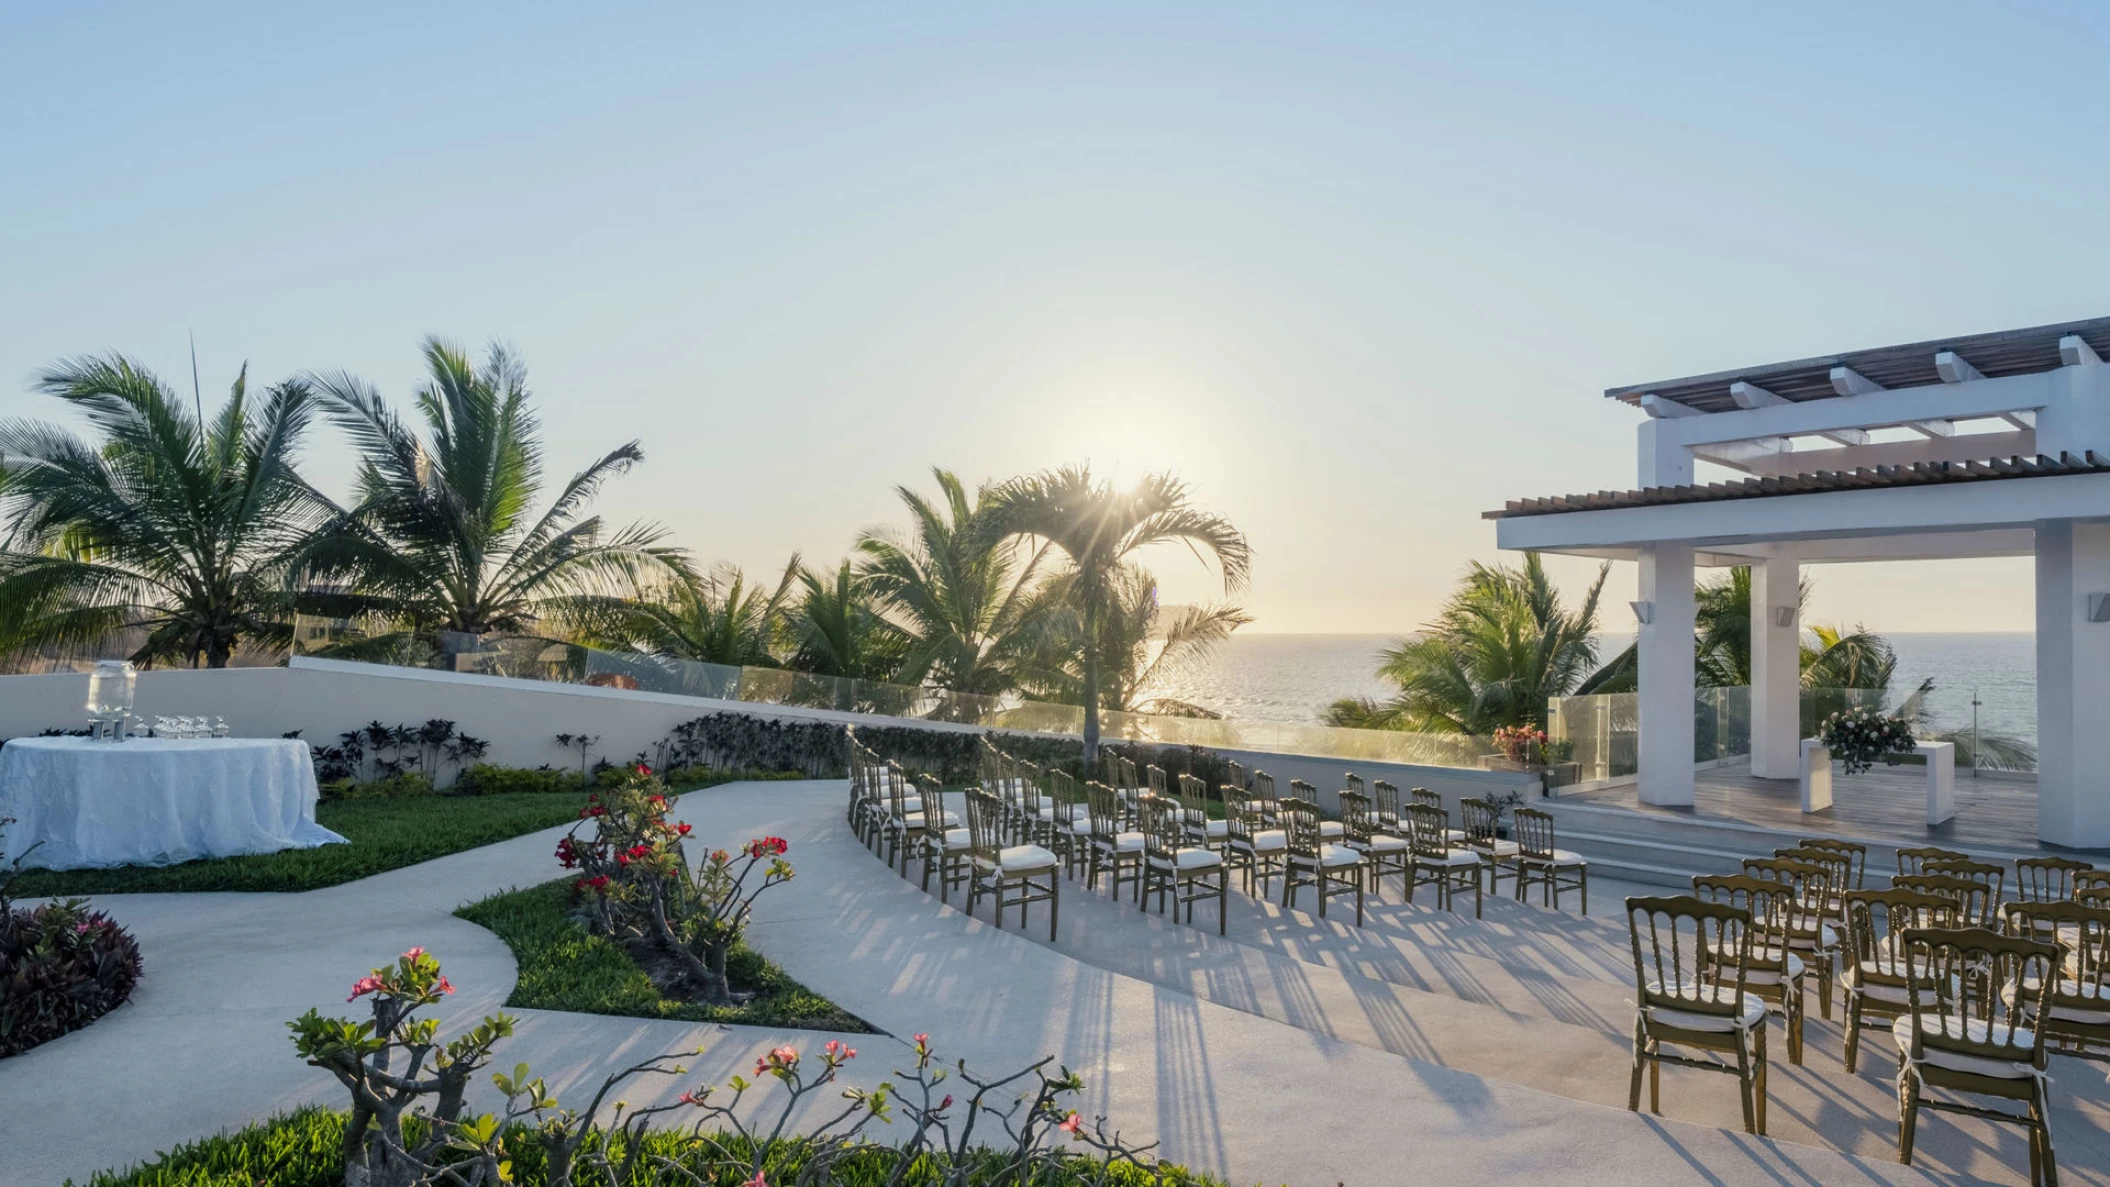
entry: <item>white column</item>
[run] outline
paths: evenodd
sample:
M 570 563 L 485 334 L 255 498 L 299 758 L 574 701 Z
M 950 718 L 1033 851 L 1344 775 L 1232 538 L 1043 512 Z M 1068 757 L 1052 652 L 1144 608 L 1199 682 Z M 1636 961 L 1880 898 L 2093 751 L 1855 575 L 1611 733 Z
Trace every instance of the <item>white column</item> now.
M 1658 420 L 1650 419 L 1642 421 L 1637 430 L 1637 484 L 1643 488 L 1692 484 L 1695 476 L 1694 458 L 1689 448 L 1667 441 L 1658 441 Z
M 1649 622 L 1638 624 L 1639 799 L 1646 804 L 1686 807 L 1694 803 L 1695 723 L 1695 652 L 1694 551 L 1690 546 L 1654 545 L 1641 548 L 1639 598 L 1648 608 Z
M 1751 686 L 1750 690 L 1751 772 L 1756 777 L 1774 779 L 1800 778 L 1799 564 L 1792 553 L 1755 561 L 1751 567 Z M 1779 618 L 1782 610 L 1788 611 L 1785 624 Z
M 2110 846 L 2110 763 L 2105 763 L 2106 739 L 2110 739 L 2110 623 L 2088 622 L 2089 594 L 2110 592 L 2110 525 L 2061 520 L 2036 525 L 2036 621 L 2039 772 L 2037 790 L 2039 839 L 2052 844 L 2089 848 Z

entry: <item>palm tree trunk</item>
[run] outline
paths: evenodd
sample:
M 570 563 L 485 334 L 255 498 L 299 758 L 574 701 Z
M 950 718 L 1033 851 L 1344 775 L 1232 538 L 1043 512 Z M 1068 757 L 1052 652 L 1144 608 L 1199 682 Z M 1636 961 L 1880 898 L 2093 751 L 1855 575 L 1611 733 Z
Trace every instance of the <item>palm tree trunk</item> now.
M 1099 653 L 1097 623 L 1099 615 L 1098 596 L 1087 592 L 1084 609 L 1083 697 L 1084 703 L 1083 743 L 1085 772 L 1088 778 L 1096 771 L 1100 736 L 1099 693 Z

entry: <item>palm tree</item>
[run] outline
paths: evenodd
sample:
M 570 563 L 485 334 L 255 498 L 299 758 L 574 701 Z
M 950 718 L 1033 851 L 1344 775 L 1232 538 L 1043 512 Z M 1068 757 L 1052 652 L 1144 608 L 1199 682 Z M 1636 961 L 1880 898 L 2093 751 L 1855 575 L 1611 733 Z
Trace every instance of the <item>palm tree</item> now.
M 788 666 L 798 671 L 869 681 L 891 681 L 899 665 L 907 642 L 901 631 L 883 617 L 871 596 L 869 579 L 855 571 L 847 558 L 829 575 L 801 566 L 796 576 L 803 591 L 787 616 L 784 629 L 794 648 Z
M 459 349 L 435 337 L 422 343 L 428 378 L 415 397 L 423 438 L 395 414 L 369 384 L 343 373 L 315 379 L 334 419 L 347 431 L 360 454 L 356 507 L 309 551 L 305 565 L 316 578 L 350 580 L 363 606 L 418 632 L 526 632 L 546 618 L 585 613 L 621 584 L 686 574 L 686 553 L 660 543 L 665 533 L 656 525 L 641 523 L 611 530 L 597 517 L 582 514 L 603 483 L 643 460 L 636 441 L 619 446 L 573 476 L 538 517 L 531 512 L 542 485 L 542 451 L 522 363 L 503 347 L 492 346 L 482 367 L 473 366 Z
M 1039 590 L 1040 554 L 1023 552 L 988 526 L 988 487 L 979 488 L 971 499 L 957 475 L 934 467 L 939 496 L 933 501 L 903 485 L 895 491 L 910 513 L 909 528 L 868 530 L 857 542 L 858 573 L 887 618 L 905 639 L 896 679 L 906 683 L 926 683 L 952 691 L 987 696 L 999 695 L 1016 688 L 1016 668 L 1030 643 L 1033 624 L 1050 606 Z
M 1396 642 L 1384 652 L 1379 674 L 1400 690 L 1389 701 L 1343 700 L 1330 707 L 1326 720 L 1333 725 L 1486 736 L 1499 727 L 1542 724 L 1548 699 L 1570 694 L 1596 664 L 1597 607 L 1610 564 L 1603 565 L 1579 607 L 1569 611 L 1536 553 L 1528 553 L 1520 567 L 1473 565 L 1460 587 L 1420 636 Z
M 1033 538 L 1059 550 L 1069 559 L 1068 598 L 1081 611 L 1083 639 L 1099 639 L 1101 622 L 1110 613 L 1123 565 L 1133 553 L 1152 544 L 1178 542 L 1215 557 L 1228 592 L 1242 586 L 1250 569 L 1248 541 L 1227 520 L 1192 506 L 1185 485 L 1169 474 L 1146 475 L 1133 490 L 1117 491 L 1111 483 L 1094 479 L 1086 466 L 1071 466 L 1013 480 L 991 493 L 989 525 L 1000 538 Z M 1081 694 L 1084 710 L 1084 761 L 1088 770 L 1096 764 L 1100 725 L 1100 649 L 1087 646 L 1083 652 Z
M 733 666 L 782 667 L 773 649 L 782 627 L 793 583 L 801 566 L 795 554 L 774 588 L 750 584 L 741 568 L 721 564 L 702 577 L 674 579 L 618 608 L 615 628 L 627 646 L 669 658 Z
M 1116 576 L 1107 612 L 1099 625 L 1100 708 L 1110 711 L 1196 717 L 1217 717 L 1221 714 L 1175 698 L 1152 695 L 1162 678 L 1201 659 L 1239 627 L 1252 620 L 1242 609 L 1227 605 L 1187 606 L 1167 609 L 1160 606 L 1156 578 L 1138 566 L 1127 565 Z M 1022 674 L 1022 684 L 1034 698 L 1065 704 L 1082 704 L 1084 642 L 1082 613 L 1067 603 L 1060 612 L 1049 616 L 1042 643 Z M 1067 595 L 1067 574 L 1057 579 L 1056 596 Z
M 130 657 L 137 663 L 185 662 L 221 668 L 243 642 L 285 643 L 294 611 L 319 599 L 288 593 L 287 560 L 336 510 L 295 472 L 295 453 L 314 406 L 310 388 L 297 380 L 267 388 L 260 406 L 247 394 L 245 366 L 215 417 L 204 423 L 154 375 L 122 354 L 64 361 L 38 377 L 36 387 L 81 411 L 101 438 L 94 444 L 56 427 L 21 419 L 0 423 L 0 505 L 5 507 L 6 552 L 0 556 L 0 638 L 18 646 L 53 646 L 84 654 L 116 631 L 143 630 L 146 636 Z

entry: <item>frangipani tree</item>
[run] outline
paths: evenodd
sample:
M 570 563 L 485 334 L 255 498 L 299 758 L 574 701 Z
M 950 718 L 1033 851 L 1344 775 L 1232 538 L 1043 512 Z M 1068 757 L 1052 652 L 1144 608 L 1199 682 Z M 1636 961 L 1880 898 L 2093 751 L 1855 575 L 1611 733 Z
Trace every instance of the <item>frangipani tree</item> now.
M 10 647 L 90 648 L 117 631 L 142 627 L 147 635 L 131 659 L 223 667 L 244 642 L 280 643 L 289 638 L 294 611 L 322 597 L 295 593 L 288 574 L 312 532 L 331 520 L 337 510 L 296 473 L 295 455 L 316 403 L 309 385 L 296 380 L 272 386 L 257 400 L 246 389 L 246 366 L 215 416 L 204 422 L 154 374 L 120 354 L 67 360 L 38 376 L 36 387 L 84 414 L 97 439 L 90 441 L 48 424 L 20 419 L 0 423 L 0 514 L 5 517 L 6 549 L 0 556 L 0 639 Z

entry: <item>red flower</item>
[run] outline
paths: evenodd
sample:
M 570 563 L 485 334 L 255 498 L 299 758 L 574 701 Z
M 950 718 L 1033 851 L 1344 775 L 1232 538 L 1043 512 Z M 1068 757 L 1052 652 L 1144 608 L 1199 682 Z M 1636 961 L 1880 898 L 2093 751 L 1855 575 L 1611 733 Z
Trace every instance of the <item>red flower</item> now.
M 648 777 L 652 774 L 652 770 L 649 765 L 639 762 L 634 765 L 633 769 L 635 774 Z
M 745 848 L 750 857 L 757 859 L 766 856 L 780 856 L 788 850 L 788 842 L 779 837 L 766 837 L 761 839 L 751 840 Z
M 684 837 L 690 834 L 692 827 L 689 823 L 681 823 L 676 826 L 675 830 L 677 834 Z
M 366 994 L 374 992 L 384 988 L 384 983 L 379 977 L 368 975 L 355 982 L 347 999 L 348 1002 Z

